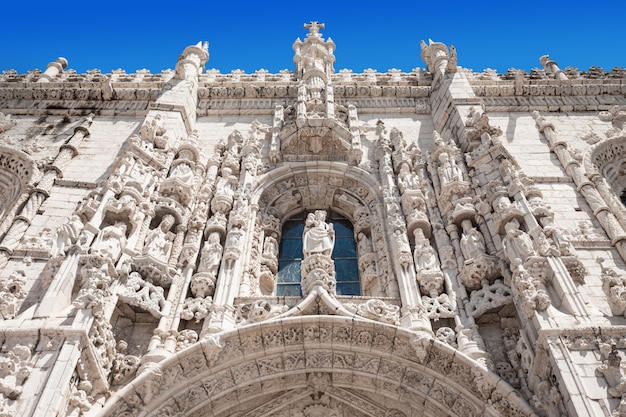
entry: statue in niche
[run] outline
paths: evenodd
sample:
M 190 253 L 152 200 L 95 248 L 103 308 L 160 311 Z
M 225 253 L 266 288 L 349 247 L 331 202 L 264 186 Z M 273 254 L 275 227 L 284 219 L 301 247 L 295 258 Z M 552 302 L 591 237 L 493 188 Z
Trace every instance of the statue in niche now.
M 58 228 L 52 241 L 51 255 L 55 256 L 59 255 L 64 256 L 67 249 L 78 241 L 78 237 L 83 227 L 83 223 L 78 215 L 74 213 L 67 222 Z
M 198 270 L 200 272 L 208 272 L 211 276 L 216 277 L 221 259 L 223 248 L 220 242 L 220 234 L 217 232 L 212 232 L 202 249 L 201 261 Z
M 167 213 L 162 219 L 158 227 L 151 231 L 146 238 L 143 250 L 143 255 L 149 255 L 156 259 L 167 262 L 171 249 L 174 237 L 174 234 L 170 230 L 174 224 L 175 220 L 173 216 Z
M 119 221 L 114 224 L 104 227 L 98 234 L 92 246 L 91 251 L 92 254 L 97 254 L 105 257 L 109 257 L 113 260 L 117 259 L 126 244 L 126 238 L 127 224 L 121 221 Z
M 532 240 L 530 236 L 526 232 L 519 230 L 520 224 L 517 219 L 514 218 L 505 224 L 506 235 L 502 242 L 504 253 L 511 264 L 516 259 L 520 259 L 522 263 L 532 256 L 536 255 Z
M 401 193 L 403 193 L 407 190 L 418 190 L 420 187 L 419 179 L 417 177 L 410 169 L 409 165 L 404 162 L 401 166 L 398 176 L 398 183 Z
M 272 234 L 265 237 L 263 248 L 263 257 L 274 259 L 278 257 L 279 251 L 279 247 L 278 242 L 276 238 L 276 234 L 272 232 Z
M 447 154 L 449 153 L 442 152 L 439 156 L 440 168 L 439 166 L 438 171 L 441 183 L 442 186 L 454 181 L 463 181 L 463 174 L 461 170 L 456 163 L 455 159 Z
M 416 228 L 414 232 L 415 242 L 414 259 L 417 270 L 433 270 L 438 269 L 439 264 L 437 258 L 434 248 L 430 245 L 430 241 L 424 235 L 422 229 Z
M 359 233 L 357 237 L 358 243 L 358 252 L 359 256 L 361 256 L 373 252 L 372 243 L 370 239 L 369 239 L 367 235 L 361 232 L 362 233 Z
M 326 222 L 326 211 L 322 210 L 316 210 L 315 213 L 308 213 L 303 234 L 303 253 L 305 257 L 312 255 L 319 254 L 326 256 L 330 256 L 334 247 L 335 235 L 333 224 Z
M 410 253 L 411 251 L 409 242 L 406 233 L 400 229 L 396 229 L 394 232 L 394 242 L 397 249 L 399 253 Z
M 186 184 L 190 185 L 193 184 L 194 174 L 190 166 L 187 163 L 183 162 L 174 166 L 171 171 L 170 176 L 171 178 L 175 178 Z
M 464 219 L 462 223 L 463 232 L 460 243 L 462 253 L 466 261 L 469 261 L 486 254 L 485 241 L 482 235 L 473 225 L 471 219 Z

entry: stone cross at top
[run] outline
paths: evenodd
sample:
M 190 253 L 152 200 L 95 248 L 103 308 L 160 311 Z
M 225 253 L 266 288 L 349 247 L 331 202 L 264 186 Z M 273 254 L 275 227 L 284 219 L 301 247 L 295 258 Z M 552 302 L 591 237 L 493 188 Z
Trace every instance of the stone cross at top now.
M 316 21 L 311 21 L 310 23 L 306 24 L 304 24 L 304 28 L 305 28 L 309 29 L 309 33 L 308 36 L 319 36 L 319 30 L 325 28 L 325 25 Z

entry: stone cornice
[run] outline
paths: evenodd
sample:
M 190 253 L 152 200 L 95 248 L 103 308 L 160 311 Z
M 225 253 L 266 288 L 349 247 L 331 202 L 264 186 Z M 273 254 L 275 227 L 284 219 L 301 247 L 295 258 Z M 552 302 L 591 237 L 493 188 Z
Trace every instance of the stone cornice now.
M 127 115 L 142 114 L 149 108 L 149 104 L 158 98 L 167 82 L 173 75 L 173 71 L 165 71 L 160 74 L 151 74 L 145 70 L 129 75 L 120 70 L 107 75 L 92 71 L 86 74 L 62 73 L 49 83 L 35 83 L 39 75 L 35 72 L 21 75 L 6 71 L 0 75 L 0 108 L 12 114 L 40 115 L 45 113 L 78 114 L 95 111 L 102 115 L 123 114 Z M 578 78 L 566 80 L 534 79 L 525 75 L 520 85 L 518 81 L 497 75 L 489 77 L 464 70 L 477 97 L 482 100 L 487 111 L 527 111 L 531 108 L 541 111 L 591 111 L 604 110 L 613 105 L 626 105 L 626 78 L 619 78 L 617 72 L 607 73 L 601 78 Z M 297 81 L 289 70 L 274 75 L 261 71 L 251 74 L 234 71 L 228 75 L 209 71 L 199 77 L 198 116 L 210 115 L 217 111 L 233 114 L 270 114 L 275 103 L 286 105 L 295 103 L 297 96 Z M 361 74 L 354 74 L 346 69 L 332 76 L 335 101 L 340 105 L 354 104 L 364 113 L 374 113 L 394 107 L 396 113 L 413 113 L 424 114 L 430 112 L 431 76 L 420 69 L 407 74 L 395 69 L 383 74 L 370 69 Z

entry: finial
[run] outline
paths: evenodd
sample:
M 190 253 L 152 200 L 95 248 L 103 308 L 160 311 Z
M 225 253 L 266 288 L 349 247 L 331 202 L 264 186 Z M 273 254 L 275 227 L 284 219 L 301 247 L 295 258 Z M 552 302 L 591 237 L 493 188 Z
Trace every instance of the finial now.
M 309 30 L 309 34 L 306 35 L 308 36 L 320 37 L 319 31 L 320 29 L 324 29 L 326 24 L 320 23 L 317 21 L 311 21 L 310 23 L 306 24 L 304 24 L 304 28 Z

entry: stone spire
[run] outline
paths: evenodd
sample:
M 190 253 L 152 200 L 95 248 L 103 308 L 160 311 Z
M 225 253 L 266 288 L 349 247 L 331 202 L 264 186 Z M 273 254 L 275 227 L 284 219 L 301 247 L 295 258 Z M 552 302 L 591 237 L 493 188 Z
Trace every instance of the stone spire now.
M 326 41 L 318 30 L 325 28 L 325 24 L 314 21 L 310 22 L 303 27 L 310 30 L 303 43 L 299 38 L 293 43 L 293 49 L 295 53 L 294 62 L 296 65 L 296 75 L 299 79 L 306 80 L 313 76 L 320 76 L 325 83 L 333 72 L 334 73 L 333 65 L 335 61 L 333 53 L 336 47 L 330 36 Z

